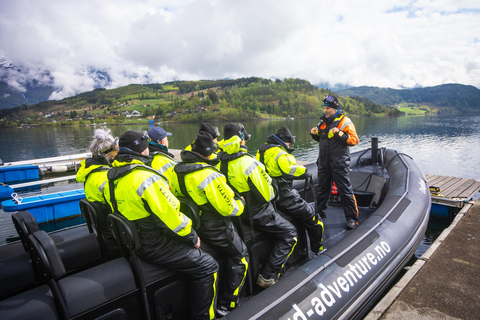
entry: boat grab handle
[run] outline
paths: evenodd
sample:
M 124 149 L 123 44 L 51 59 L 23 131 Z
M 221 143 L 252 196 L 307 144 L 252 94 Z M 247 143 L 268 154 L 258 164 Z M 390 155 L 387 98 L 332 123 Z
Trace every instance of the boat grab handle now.
M 23 200 L 23 198 L 19 196 L 18 195 L 17 193 L 13 193 L 11 194 L 13 201 L 17 204 L 21 204 Z

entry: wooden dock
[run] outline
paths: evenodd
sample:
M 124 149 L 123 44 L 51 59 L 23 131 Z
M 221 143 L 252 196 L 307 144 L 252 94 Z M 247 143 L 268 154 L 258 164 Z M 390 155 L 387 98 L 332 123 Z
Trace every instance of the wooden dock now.
M 432 204 L 436 203 L 447 206 L 452 207 L 462 208 L 465 203 L 471 200 L 476 193 L 480 191 L 480 180 L 464 178 L 445 176 L 425 174 L 425 176 L 431 191 L 432 199 Z

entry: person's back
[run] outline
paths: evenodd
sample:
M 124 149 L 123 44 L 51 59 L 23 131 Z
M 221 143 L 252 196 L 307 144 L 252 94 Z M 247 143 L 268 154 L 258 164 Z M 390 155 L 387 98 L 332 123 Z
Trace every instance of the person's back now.
M 199 231 L 203 241 L 222 254 L 226 261 L 225 274 L 219 287 L 219 298 L 217 304 L 217 311 L 220 316 L 224 316 L 238 305 L 240 292 L 245 280 L 249 260 L 246 246 L 240 237 L 231 219 L 239 216 L 243 213 L 244 207 L 243 200 L 236 195 L 226 182 L 225 176 L 214 166 L 218 163 L 218 159 L 208 160 L 215 148 L 211 135 L 205 132 L 199 132 L 192 146 L 193 151 L 184 150 L 181 154 L 182 161 L 175 166 L 175 170 L 178 180 L 171 183 L 172 191 L 176 194 L 190 197 L 200 208 L 201 227 Z
M 221 160 L 220 169 L 231 186 L 246 199 L 248 210 L 248 217 L 252 220 L 254 227 L 276 237 L 275 246 L 266 264 L 257 279 L 257 285 L 266 288 L 277 282 L 282 269 L 297 241 L 297 235 L 295 227 L 289 222 L 276 213 L 272 201 L 275 195 L 270 176 L 266 173 L 264 165 L 247 153 L 245 143 L 250 137 L 242 125 L 230 123 L 225 126 L 224 131 L 225 139 L 219 142 L 220 151 L 217 157 Z
M 79 169 L 76 174 L 76 180 L 84 184 L 84 191 L 87 200 L 91 202 L 97 202 L 102 204 L 103 211 L 97 212 L 100 222 L 96 227 L 101 229 L 101 232 L 106 249 L 109 255 L 114 256 L 118 254 L 118 250 L 113 233 L 107 222 L 107 216 L 112 212 L 105 199 L 104 189 L 108 182 L 107 174 L 111 167 L 110 163 L 114 158 L 118 151 L 118 138 L 114 138 L 111 134 L 110 130 L 106 128 L 96 129 L 89 150 L 93 156 L 82 161 Z
M 107 172 L 110 168 L 110 163 L 118 152 L 118 141 L 111 134 L 110 130 L 105 128 L 95 130 L 89 150 L 93 156 L 82 161 L 81 161 L 79 169 L 76 174 L 76 180 L 81 183 L 84 183 L 84 189 L 87 200 L 93 202 L 99 202 L 106 205 L 106 202 L 103 193 L 103 189 L 107 181 Z
M 294 150 L 289 147 L 295 142 L 295 138 L 287 127 L 282 127 L 276 133 L 269 136 L 266 142 L 257 152 L 256 159 L 264 164 L 268 173 L 277 183 L 279 195 L 276 201 L 277 209 L 304 222 L 305 228 L 307 229 L 310 240 L 310 247 L 312 252 L 316 254 L 323 250 L 323 245 L 322 240 L 324 228 L 323 223 L 319 217 L 315 214 L 315 208 L 309 205 L 292 186 L 294 180 L 307 179 L 311 179 L 311 175 L 307 171 L 305 167 L 301 165 L 297 165 L 295 157 L 290 153 Z
M 149 160 L 148 142 L 140 133 L 128 131 L 119 138 L 120 150 L 108 174 L 109 183 L 105 190 L 106 198 L 113 211 L 118 212 L 131 221 L 135 221 L 140 237 L 141 247 L 137 252 L 140 257 L 151 263 L 191 275 L 193 279 L 192 296 L 192 319 L 214 319 L 215 283 L 218 264 L 211 256 L 199 249 L 200 245 L 200 240 L 192 226 L 191 220 L 179 211 L 180 203 L 170 191 L 166 178 L 151 168 L 145 165 Z
M 174 155 L 168 151 L 169 142 L 167 137 L 173 135 L 169 132 L 166 132 L 163 128 L 157 127 L 152 127 L 147 133 L 150 139 L 148 148 L 152 159 L 150 166 L 161 174 L 165 176 L 169 181 L 176 179 L 173 169 L 177 162 L 174 158 Z
M 88 158 L 80 162 L 80 167 L 76 174 L 76 180 L 81 183 L 84 183 L 84 189 L 85 195 L 87 200 L 91 202 L 98 202 L 106 204 L 105 197 L 104 199 L 103 189 L 108 180 L 107 175 L 108 171 L 110 167 L 108 163 L 100 158 L 94 157 L 96 158 Z
M 217 127 L 212 126 L 211 124 L 207 122 L 203 122 L 200 126 L 198 133 L 203 132 L 209 133 L 213 138 L 214 146 L 214 150 L 210 156 L 209 155 L 209 159 L 213 159 L 217 158 L 217 150 L 218 146 L 217 144 L 217 140 L 220 135 L 220 133 Z M 192 151 L 192 149 L 193 143 L 184 148 L 185 151 Z

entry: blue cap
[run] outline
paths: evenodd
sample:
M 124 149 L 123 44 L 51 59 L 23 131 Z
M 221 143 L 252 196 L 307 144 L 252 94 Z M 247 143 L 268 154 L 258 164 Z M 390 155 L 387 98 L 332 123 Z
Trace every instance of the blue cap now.
M 158 143 L 162 140 L 167 136 L 171 136 L 173 134 L 169 132 L 166 132 L 163 128 L 159 127 L 153 127 L 147 132 L 148 134 L 148 135 L 152 141 Z

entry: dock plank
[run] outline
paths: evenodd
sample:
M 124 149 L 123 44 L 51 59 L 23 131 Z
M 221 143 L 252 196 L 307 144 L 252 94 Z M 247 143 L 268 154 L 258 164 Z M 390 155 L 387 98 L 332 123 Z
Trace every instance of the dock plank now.
M 474 194 L 480 190 L 480 181 L 473 181 L 473 183 L 466 188 L 461 193 L 460 191 L 459 197 L 464 198 L 466 198 Z
M 442 191 L 448 188 L 457 181 L 458 178 L 446 176 L 434 176 L 430 178 L 431 180 L 426 179 L 429 185 L 430 186 L 434 186 L 440 188 Z
M 432 202 L 460 208 L 463 207 L 464 203 L 471 200 L 476 193 L 480 191 L 480 180 L 456 177 L 426 174 L 425 176 L 430 187 L 438 187 L 441 191 L 436 195 L 432 195 Z
M 468 183 L 470 179 L 462 178 L 460 179 L 456 179 L 451 182 L 446 188 L 441 188 L 441 193 L 444 197 L 449 198 L 458 198 L 459 193 L 461 188 L 462 192 L 465 188 L 463 186 Z

